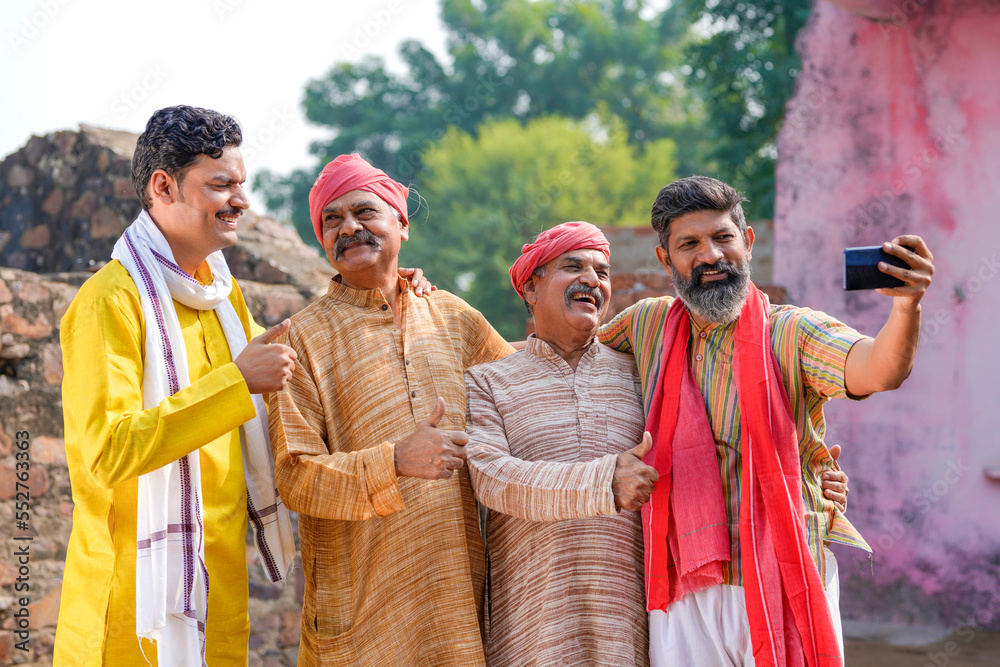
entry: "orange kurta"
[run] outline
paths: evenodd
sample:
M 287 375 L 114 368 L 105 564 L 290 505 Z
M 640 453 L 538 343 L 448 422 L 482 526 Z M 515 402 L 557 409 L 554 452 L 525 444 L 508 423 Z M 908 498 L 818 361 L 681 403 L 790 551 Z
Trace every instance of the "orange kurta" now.
M 205 555 L 209 576 L 207 644 L 208 665 L 247 665 L 249 629 L 246 554 L 246 491 L 238 427 L 256 414 L 245 381 L 231 358 L 222 327 L 214 311 L 197 311 L 174 301 L 186 348 L 191 385 L 151 409 L 143 410 L 142 389 L 145 330 L 138 292 L 126 269 L 113 260 L 84 284 L 61 322 L 64 377 L 62 388 L 66 449 L 74 502 L 73 528 L 67 553 L 54 655 L 54 665 L 134 665 L 157 664 L 155 644 L 144 641 L 142 655 L 135 632 L 135 580 L 137 477 L 199 449 L 206 539 Z M 238 286 L 234 286 L 230 299 L 249 334 L 253 324 Z M 205 264 L 196 276 L 205 283 L 211 280 Z
M 352 290 L 333 280 L 327 294 L 295 316 L 284 340 L 299 353 L 294 374 L 285 389 L 274 396 L 271 426 L 278 489 L 288 509 L 299 512 L 299 533 L 305 583 L 299 665 L 473 667 L 484 663 L 480 625 L 485 565 L 475 500 L 465 467 L 446 480 L 397 478 L 394 466 L 394 444 L 410 435 L 433 410 L 439 395 L 448 405 L 441 429 L 464 429 L 465 417 L 464 369 L 505 356 L 512 350 L 478 312 L 453 295 L 438 290 L 425 299 L 414 297 L 406 281 L 401 281 L 402 329 L 394 325 L 393 314 L 379 290 Z

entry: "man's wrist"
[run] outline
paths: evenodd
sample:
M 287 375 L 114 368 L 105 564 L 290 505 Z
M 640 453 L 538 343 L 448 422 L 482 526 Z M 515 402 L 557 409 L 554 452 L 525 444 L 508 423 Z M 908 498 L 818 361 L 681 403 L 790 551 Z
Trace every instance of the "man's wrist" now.
M 902 296 L 893 298 L 893 309 L 906 317 L 919 317 L 921 313 L 922 309 L 920 298 L 905 297 Z

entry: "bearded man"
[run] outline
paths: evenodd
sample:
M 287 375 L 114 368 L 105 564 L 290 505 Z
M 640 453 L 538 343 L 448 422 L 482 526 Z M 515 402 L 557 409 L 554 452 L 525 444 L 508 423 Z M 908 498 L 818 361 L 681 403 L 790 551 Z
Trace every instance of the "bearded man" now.
M 491 583 L 486 663 L 494 667 L 561 664 L 623 666 L 649 664 L 642 573 L 642 533 L 638 511 L 653 489 L 658 472 L 639 461 L 649 448 L 649 433 L 644 436 L 638 377 L 632 356 L 613 351 L 595 341 L 596 332 L 606 312 L 610 293 L 609 243 L 597 227 L 585 222 L 568 222 L 543 232 L 534 243 L 526 244 L 510 271 L 512 283 L 534 317 L 536 333 L 528 338 L 526 348 L 504 359 L 466 371 L 470 474 L 478 499 L 490 509 L 486 531 Z
M 834 398 L 859 398 L 900 386 L 912 369 L 919 335 L 921 299 L 932 279 L 932 256 L 921 237 L 903 234 L 882 247 L 908 264 L 908 270 L 881 263 L 880 270 L 903 281 L 903 286 L 877 291 L 894 299 L 889 320 L 873 340 L 823 313 L 787 305 L 772 305 L 748 278 L 754 231 L 745 222 L 740 192 L 717 180 L 695 175 L 662 188 L 652 209 L 652 225 L 659 235 L 658 259 L 673 277 L 678 296 L 643 300 L 622 312 L 599 332 L 599 339 L 622 352 L 633 352 L 641 376 L 646 427 L 652 435 L 652 449 L 644 458 L 661 476 L 643 512 L 647 608 L 649 612 L 650 656 L 652 665 L 842 665 L 843 657 L 836 561 L 824 544 L 834 541 L 870 550 L 860 535 L 821 490 L 821 473 L 833 464 L 825 443 L 824 402 Z

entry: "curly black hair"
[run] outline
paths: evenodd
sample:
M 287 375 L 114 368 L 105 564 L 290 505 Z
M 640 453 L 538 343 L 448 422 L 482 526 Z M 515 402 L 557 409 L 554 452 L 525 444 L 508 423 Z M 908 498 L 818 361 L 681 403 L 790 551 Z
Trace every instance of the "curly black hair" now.
M 131 174 L 133 184 L 144 210 L 149 210 L 153 202 L 146 190 L 153 173 L 161 168 L 180 182 L 185 170 L 192 165 L 198 155 L 205 154 L 212 158 L 219 158 L 227 146 L 239 146 L 242 141 L 242 131 L 238 122 L 232 117 L 212 110 L 184 105 L 178 105 L 157 110 L 150 118 L 143 133 L 139 136 L 131 163 Z

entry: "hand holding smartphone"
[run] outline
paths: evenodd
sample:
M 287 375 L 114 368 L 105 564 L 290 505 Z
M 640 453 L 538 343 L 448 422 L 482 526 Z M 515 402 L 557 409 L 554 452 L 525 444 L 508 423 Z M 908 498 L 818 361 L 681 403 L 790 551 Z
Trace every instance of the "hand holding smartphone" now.
M 843 289 L 848 291 L 855 290 L 867 290 L 881 288 L 890 288 L 904 286 L 904 282 L 879 270 L 877 265 L 883 261 L 891 265 L 907 269 L 911 268 L 905 261 L 884 251 L 880 245 L 863 247 L 845 248 L 844 255 Z M 913 248 L 903 246 L 912 252 Z

